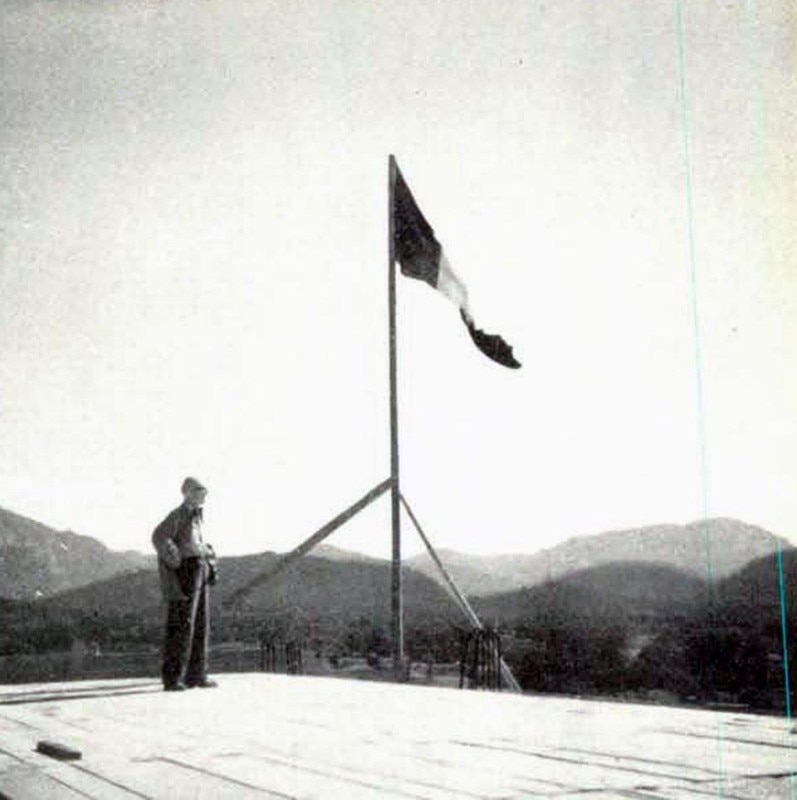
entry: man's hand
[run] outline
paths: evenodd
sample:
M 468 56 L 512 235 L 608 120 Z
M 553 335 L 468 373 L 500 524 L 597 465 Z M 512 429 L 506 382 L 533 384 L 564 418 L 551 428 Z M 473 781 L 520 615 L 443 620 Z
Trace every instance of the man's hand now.
M 179 550 L 172 540 L 166 540 L 163 545 L 159 554 L 164 563 L 171 569 L 175 569 L 179 567 L 181 562 L 181 558 Z
M 208 544 L 205 544 L 206 554 L 206 562 L 208 566 L 208 585 L 216 585 L 218 578 L 218 565 L 215 552 L 212 546 Z

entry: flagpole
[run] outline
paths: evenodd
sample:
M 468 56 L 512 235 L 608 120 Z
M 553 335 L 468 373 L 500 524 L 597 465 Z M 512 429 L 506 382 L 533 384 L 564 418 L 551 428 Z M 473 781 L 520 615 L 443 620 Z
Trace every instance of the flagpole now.
M 390 480 L 391 488 L 392 552 L 391 602 L 392 618 L 393 667 L 397 677 L 403 669 L 404 652 L 403 610 L 401 578 L 400 498 L 398 433 L 396 326 L 396 292 L 394 222 L 394 193 L 396 178 L 396 158 L 391 154 L 389 158 L 388 225 L 388 279 L 390 378 L 390 411 L 391 461 Z

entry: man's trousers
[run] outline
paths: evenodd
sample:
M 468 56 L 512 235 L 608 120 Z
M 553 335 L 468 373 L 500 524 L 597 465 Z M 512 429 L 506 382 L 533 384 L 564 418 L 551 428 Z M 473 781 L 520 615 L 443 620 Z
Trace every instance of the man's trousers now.
M 208 567 L 203 557 L 185 557 L 175 571 L 186 599 L 169 601 L 167 618 L 162 670 L 163 683 L 165 687 L 172 687 L 180 683 L 193 687 L 207 680 L 207 670 L 210 620 L 209 605 Z

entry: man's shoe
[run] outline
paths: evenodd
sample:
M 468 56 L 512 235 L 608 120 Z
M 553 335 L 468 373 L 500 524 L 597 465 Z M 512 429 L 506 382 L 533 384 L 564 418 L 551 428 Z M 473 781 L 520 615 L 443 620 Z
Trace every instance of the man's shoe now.
M 164 691 L 184 691 L 188 688 L 183 682 L 179 682 L 174 684 L 168 684 L 164 685 Z
M 205 679 L 193 685 L 194 687 L 199 688 L 215 688 L 219 685 L 217 682 L 211 679 Z

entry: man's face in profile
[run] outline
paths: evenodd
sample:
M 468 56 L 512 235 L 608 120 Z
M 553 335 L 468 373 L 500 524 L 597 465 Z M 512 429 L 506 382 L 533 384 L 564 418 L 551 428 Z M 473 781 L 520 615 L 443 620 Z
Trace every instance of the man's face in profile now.
M 192 509 L 200 508 L 204 505 L 207 494 L 207 490 L 202 487 L 192 487 L 185 490 L 184 493 L 185 502 L 186 506 Z

